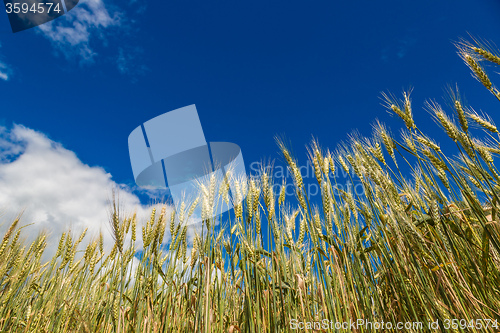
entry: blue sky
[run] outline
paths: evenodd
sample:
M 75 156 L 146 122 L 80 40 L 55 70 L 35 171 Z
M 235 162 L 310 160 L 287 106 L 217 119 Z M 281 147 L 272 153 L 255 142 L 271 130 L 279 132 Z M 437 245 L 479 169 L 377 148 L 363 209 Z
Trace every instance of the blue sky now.
M 23 153 L 16 141 L 36 142 L 50 139 L 59 143 L 86 167 L 100 167 L 113 178 L 107 181 L 132 185 L 134 181 L 128 153 L 127 137 L 136 126 L 162 113 L 196 103 L 207 141 L 231 141 L 241 147 L 247 167 L 254 161 L 280 157 L 274 139 L 275 135 L 285 135 L 293 146 L 296 155 L 303 163 L 307 157 L 305 147 L 314 135 L 323 146 L 333 149 L 355 129 L 365 136 L 371 134 L 371 125 L 377 117 L 397 133 L 401 123 L 381 107 L 380 93 L 384 90 L 399 94 L 403 88 L 414 87 L 413 97 L 415 120 L 439 142 L 445 141 L 422 107 L 426 98 L 434 98 L 441 102 L 447 84 L 458 84 L 468 101 L 475 107 L 490 113 L 495 120 L 494 98 L 473 78 L 458 56 L 452 42 L 471 35 L 500 44 L 500 3 L 496 0 L 466 1 L 317 1 L 313 2 L 295 1 L 217 1 L 166 1 L 160 2 L 96 0 L 85 0 L 66 15 L 41 27 L 14 34 L 10 32 L 6 15 L 0 15 L 0 125 L 4 127 L 3 151 L 10 149 L 10 157 Z M 24 131 L 18 128 L 17 140 L 10 135 L 14 124 L 24 125 Z M 4 198 L 0 206 L 8 206 L 10 198 Z M 45 151 L 62 148 L 44 146 Z

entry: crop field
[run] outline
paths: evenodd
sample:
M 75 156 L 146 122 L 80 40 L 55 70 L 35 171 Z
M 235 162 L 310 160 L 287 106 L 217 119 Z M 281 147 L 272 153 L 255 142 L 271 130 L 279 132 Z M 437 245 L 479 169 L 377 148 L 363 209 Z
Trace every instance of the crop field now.
M 218 208 L 214 203 L 227 199 L 228 186 L 215 187 L 215 179 L 202 186 L 198 201 L 184 203 L 173 214 L 167 208 L 152 210 L 149 221 L 139 221 L 135 215 L 123 216 L 118 199 L 112 204 L 109 230 L 116 241 L 111 251 L 105 251 L 101 237 L 93 238 L 67 230 L 61 235 L 57 253 L 47 261 L 42 259 L 47 237 L 42 233 L 31 244 L 22 240 L 28 227 L 20 229 L 16 219 L 0 241 L 0 332 L 370 332 L 378 330 L 368 325 L 392 324 L 377 331 L 395 331 L 396 323 L 422 323 L 423 328 L 406 326 L 404 332 L 499 332 L 496 322 L 500 320 L 500 172 L 494 165 L 500 152 L 499 132 L 492 119 L 466 104 L 457 87 L 449 90 L 452 102 L 448 108 L 430 100 L 425 104 L 430 118 L 437 122 L 449 138 L 446 146 L 454 148 L 452 154 L 445 154 L 439 145 L 414 122 L 410 90 L 398 96 L 384 94 L 382 98 L 388 111 L 400 117 L 403 130 L 397 136 L 382 123 L 375 123 L 372 137 L 351 136 L 349 142 L 329 150 L 314 141 L 309 146 L 309 157 L 321 195 L 311 199 L 304 189 L 304 181 L 290 147 L 278 139 L 278 144 L 293 178 L 294 196 L 274 191 L 272 168 L 265 169 L 258 178 L 225 180 L 235 185 L 236 205 L 227 218 L 216 221 L 211 217 Z M 499 70 L 500 58 L 496 51 L 477 41 L 457 43 L 458 53 L 475 78 L 500 101 L 500 92 L 494 84 L 491 68 Z M 184 224 L 197 206 L 202 207 L 203 227 L 191 243 L 187 242 L 188 227 Z M 340 170 L 362 187 L 360 193 L 340 190 L 333 175 Z M 165 244 L 165 234 L 170 234 L 170 241 Z M 363 325 L 343 325 L 352 321 Z

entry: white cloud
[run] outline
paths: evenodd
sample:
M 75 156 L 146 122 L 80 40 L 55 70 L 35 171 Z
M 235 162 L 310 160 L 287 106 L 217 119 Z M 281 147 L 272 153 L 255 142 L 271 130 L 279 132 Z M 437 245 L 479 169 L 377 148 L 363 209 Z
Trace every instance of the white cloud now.
M 21 220 L 23 225 L 35 223 L 23 229 L 23 234 L 32 239 L 42 230 L 49 232 L 47 255 L 54 254 L 61 233 L 70 229 L 76 232 L 88 228 L 88 236 L 97 236 L 102 229 L 106 249 L 113 244 L 109 223 L 110 200 L 113 188 L 120 188 L 119 195 L 120 206 L 124 209 L 125 214 L 130 213 L 137 209 L 138 222 L 146 221 L 152 208 L 140 204 L 139 199 L 124 186 L 113 182 L 110 174 L 100 167 L 92 167 L 81 162 L 74 152 L 66 149 L 60 144 L 51 140 L 43 134 L 20 125 L 16 125 L 10 130 L 0 126 L 0 235 L 2 235 L 16 216 L 24 210 Z M 140 224 L 137 229 L 139 234 L 141 229 Z M 142 239 L 138 234 L 137 240 Z
M 8 81 L 10 77 L 12 71 L 11 70 L 6 64 L 0 61 L 0 79 L 5 80 L 3 81 Z
M 73 58 L 75 54 L 80 57 L 80 62 L 92 62 L 96 53 L 91 46 L 91 41 L 97 38 L 103 40 L 107 31 L 112 28 L 121 26 L 123 19 L 123 13 L 117 10 L 108 10 L 102 0 L 81 0 L 79 4 L 62 17 L 39 26 L 40 30 L 54 45 L 54 46 L 68 58 Z

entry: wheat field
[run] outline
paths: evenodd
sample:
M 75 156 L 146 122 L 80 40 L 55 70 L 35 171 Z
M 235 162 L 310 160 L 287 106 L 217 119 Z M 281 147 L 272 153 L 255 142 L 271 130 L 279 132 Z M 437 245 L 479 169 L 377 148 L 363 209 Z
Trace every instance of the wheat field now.
M 61 235 L 57 253 L 47 261 L 42 261 L 47 236 L 41 234 L 30 244 L 21 237 L 30 227 L 19 229 L 17 218 L 2 238 L 0 248 L 0 332 L 353 332 L 396 331 L 387 324 L 423 322 L 423 328 L 406 326 L 402 331 L 500 332 L 496 323 L 500 318 L 500 173 L 494 164 L 500 149 L 499 132 L 492 119 L 466 105 L 458 89 L 449 89 L 453 107 L 445 108 L 433 100 L 426 103 L 427 110 L 449 138 L 448 146 L 454 149 L 453 155 L 446 155 L 432 138 L 422 132 L 414 121 L 410 91 L 399 97 L 383 93 L 384 107 L 402 119 L 403 130 L 397 138 L 383 123 L 375 123 L 372 138 L 352 136 L 349 142 L 333 150 L 324 150 L 315 140 L 309 147 L 309 157 L 320 192 L 320 198 L 307 195 L 298 163 L 282 140 L 278 144 L 293 178 L 294 196 L 286 195 L 284 189 L 275 194 L 272 168 L 265 168 L 257 179 L 235 180 L 237 204 L 228 219 L 219 222 L 209 217 L 217 209 L 215 196 L 228 201 L 226 186 L 215 192 L 214 184 L 207 184 L 198 201 L 184 204 L 175 213 L 167 213 L 167 209 L 153 210 L 149 221 L 138 221 L 136 215 L 122 216 L 118 202 L 113 202 L 110 226 L 115 242 L 111 251 L 104 251 L 102 236 L 93 239 L 67 231 Z M 488 44 L 474 40 L 457 42 L 458 53 L 478 81 L 500 101 L 500 93 L 488 75 L 483 64 L 500 67 L 500 57 Z M 186 221 L 197 205 L 204 207 L 204 231 L 188 245 Z M 340 170 L 361 187 L 360 193 L 340 190 L 334 175 Z M 386 323 L 385 329 L 370 327 L 368 323 Z M 341 327 L 341 323 L 365 323 L 354 326 Z M 165 233 L 170 233 L 171 241 L 165 246 Z M 137 254 L 139 240 L 143 249 Z M 437 321 L 438 327 L 428 325 Z

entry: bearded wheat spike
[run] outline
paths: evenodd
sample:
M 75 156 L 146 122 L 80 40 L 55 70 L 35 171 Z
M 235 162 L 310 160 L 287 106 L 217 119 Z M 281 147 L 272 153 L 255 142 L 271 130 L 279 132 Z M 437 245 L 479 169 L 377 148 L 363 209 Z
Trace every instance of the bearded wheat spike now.
M 345 203 L 344 208 L 344 214 L 345 222 L 345 226 L 349 225 L 350 221 L 351 212 L 347 203 Z
M 292 232 L 291 217 L 292 216 L 286 215 L 284 217 L 285 219 L 286 233 L 287 238 L 288 236 L 289 242 L 292 242 L 293 238 Z
M 455 100 L 454 105 L 455 103 L 455 108 L 457 112 L 459 120 L 461 126 L 463 131 L 466 132 L 468 131 L 468 123 L 463 106 L 459 100 Z
M 179 233 L 175 239 L 174 248 L 176 250 L 178 250 L 181 245 L 182 247 L 182 242 L 185 242 L 186 238 L 187 228 L 187 226 L 184 226 L 179 236 Z
M 457 132 L 458 132 L 455 126 L 454 125 L 444 113 L 445 112 L 439 111 L 441 112 L 436 112 L 436 115 L 442 125 L 450 138 L 455 141 L 457 140 Z
M 391 157 L 394 157 L 394 152 L 395 144 L 393 140 L 389 134 L 387 130 L 383 124 L 379 122 L 377 122 L 375 129 L 375 130 L 377 134 L 382 140 L 387 151 Z
M 186 254 L 187 254 L 187 243 L 185 239 L 184 239 L 183 243 L 181 244 L 183 244 L 182 251 L 182 260 L 184 264 L 186 264 L 188 259 L 188 258 Z
M 443 127 L 448 135 L 452 140 L 457 141 L 457 137 L 458 133 L 461 133 L 454 124 L 448 117 L 444 112 L 439 104 L 434 101 L 426 101 L 425 105 L 427 109 L 433 113 L 435 117 Z
M 96 246 L 97 244 L 94 242 L 90 243 L 89 243 L 86 248 L 84 254 L 84 261 L 87 262 L 88 262 L 90 258 L 93 254 Z
M 215 198 L 216 186 L 216 178 L 215 173 L 212 173 L 211 177 L 210 178 L 210 182 L 209 195 L 210 202 L 213 202 Z
M 132 217 L 129 217 L 124 220 L 121 227 L 121 232 L 125 234 L 128 234 L 132 219 Z
M 112 220 L 113 236 L 118 247 L 119 252 L 121 253 L 123 249 L 123 233 L 120 227 L 120 221 L 118 214 L 114 211 L 112 218 Z
M 9 228 L 5 234 L 3 238 L 2 243 L 0 247 L 0 258 L 5 250 L 6 246 L 7 248 L 8 241 L 13 231 L 16 227 L 19 221 L 19 218 L 16 218 Z
M 473 177 L 469 175 L 468 178 L 471 182 L 473 184 L 478 188 L 481 188 L 482 187 L 480 183 Z
M 170 231 L 171 235 L 173 235 L 175 231 L 175 210 L 173 210 L 171 214 L 170 225 Z
M 100 230 L 99 237 L 99 249 L 100 253 L 104 253 L 103 244 L 103 236 L 101 231 Z
M 356 161 L 351 155 L 347 155 L 346 157 L 353 169 L 355 174 L 359 177 L 362 182 L 364 179 L 363 173 L 362 173 L 358 163 L 356 162 L 360 161 L 359 156 L 356 152 Z
M 229 182 L 228 177 L 229 179 L 228 173 L 227 171 L 224 175 L 224 177 L 221 185 L 219 189 L 219 195 L 222 196 L 223 200 L 227 203 L 229 203 L 229 191 L 230 185 L 229 187 Z
M 148 234 L 147 229 L 146 231 L 146 226 L 142 226 L 142 237 L 144 245 L 144 247 L 147 247 L 149 245 Z
M 477 40 L 476 43 L 479 47 L 475 46 L 468 42 L 466 42 L 462 43 L 462 47 L 464 46 L 475 52 L 475 53 L 479 55 L 486 60 L 495 64 L 500 65 L 500 57 L 496 55 L 489 51 L 486 47 L 488 45 L 481 45 L 484 43 L 479 43 Z
M 339 153 L 338 158 L 339 162 L 347 174 L 348 172 L 349 174 L 349 169 L 342 156 Z
M 153 208 L 151 213 L 149 223 L 149 227 L 153 226 L 156 218 L 156 208 Z
M 325 217 L 325 226 L 327 233 L 327 235 L 332 236 L 333 234 L 333 226 L 332 215 L 329 211 L 324 215 Z
M 198 249 L 196 239 L 196 237 L 193 243 L 193 248 L 191 252 L 191 261 L 190 265 L 192 269 L 195 265 L 198 258 Z
M 324 212 L 326 215 L 329 211 L 329 205 L 330 201 L 329 192 L 329 188 L 325 181 L 322 184 L 322 199 Z
M 403 96 L 404 98 L 402 102 L 404 110 L 404 112 L 401 108 L 395 100 L 397 100 L 393 96 L 389 94 L 383 93 L 382 94 L 383 99 L 385 99 L 385 104 L 387 108 L 395 113 L 404 121 L 407 128 L 410 129 L 414 128 L 415 126 L 413 119 L 411 104 L 411 100 L 410 97 L 411 91 L 407 92 L 403 92 Z
M 185 214 L 186 203 L 183 201 L 182 201 L 179 211 L 179 221 L 181 225 L 184 222 Z
M 314 215 L 314 220 L 315 226 L 318 231 L 322 231 L 320 230 L 322 229 L 320 216 L 317 211 Z
M 18 244 L 17 242 L 18 242 L 20 235 L 21 231 L 19 228 L 16 233 L 11 243 L 10 247 L 11 249 L 15 249 Z
M 397 105 L 393 104 L 392 104 L 388 107 L 402 119 L 406 122 L 407 120 L 406 121 L 407 116 L 406 115 Z
M 65 237 L 66 236 L 65 232 L 63 232 L 61 237 L 59 243 L 55 256 L 58 257 L 61 255 L 63 249 Z M 0 252 L 1 254 L 1 250 Z
M 296 183 L 298 189 L 301 189 L 303 186 L 303 180 L 302 175 L 298 167 L 295 165 L 292 169 L 294 179 Z
M 3 238 L 3 242 L 4 242 L 9 239 L 12 234 L 12 233 L 16 227 L 20 219 L 18 218 L 16 218 L 12 224 L 11 224 L 9 228 L 5 234 Z
M 492 164 L 493 162 L 493 158 L 490 152 L 484 145 L 477 141 L 474 142 L 474 147 L 478 152 L 479 154 L 487 163 Z
M 28 272 L 28 267 L 29 269 L 31 264 L 30 260 L 26 260 L 22 267 L 20 272 L 19 273 L 19 277 L 24 278 L 25 276 Z
M 433 219 L 436 223 L 440 220 L 439 208 L 438 204 L 436 200 L 432 200 L 430 209 L 431 208 L 430 212 Z
M 382 150 L 382 148 L 379 142 L 377 141 L 373 150 L 372 151 L 372 152 L 377 159 L 385 165 L 386 165 L 386 163 Z
M 492 147 L 488 145 L 484 145 L 484 149 L 485 149 L 491 153 L 496 154 L 500 154 L 500 149 L 493 147 Z
M 457 134 L 458 134 L 457 138 L 462 147 L 470 158 L 475 158 L 475 155 L 473 150 L 472 149 L 471 141 L 469 137 L 464 132 L 458 131 Z
M 160 245 L 163 243 L 164 233 L 165 235 L 166 223 L 165 215 L 166 211 L 166 206 L 163 206 L 162 209 L 162 215 L 161 213 L 162 218 L 159 219 L 158 226 L 159 224 L 158 233 L 158 244 Z
M 131 238 L 134 243 L 136 240 L 136 233 L 137 221 L 137 217 L 135 212 L 132 218 L 132 233 Z
M 442 169 L 438 169 L 438 176 L 441 180 L 445 186 L 448 190 L 451 190 L 450 186 L 449 181 L 444 170 Z
M 386 132 L 382 133 L 382 140 L 384 141 L 384 145 L 387 150 L 387 152 L 390 154 L 388 155 L 394 156 L 394 141 L 392 141 L 392 139 Z
M 232 252 L 231 249 L 231 244 L 229 240 L 230 239 L 224 239 L 223 241 L 223 245 L 227 253 L 230 254 Z
M 416 155 L 417 151 L 417 150 L 412 140 L 412 139 L 409 134 L 408 131 L 402 130 L 401 135 L 407 147 L 411 149 Z
M 39 241 L 36 248 L 35 253 L 36 253 L 36 257 L 40 256 L 43 252 L 47 244 L 46 241 L 46 235 L 42 235 L 42 236 Z
M 318 184 L 321 184 L 321 180 L 322 178 L 321 173 L 321 169 L 320 164 L 317 158 L 315 157 L 313 157 L 313 161 L 315 177 L 316 177 Z
M 332 154 L 329 153 L 328 155 L 330 171 L 331 171 L 333 177 L 335 177 L 335 164 L 333 159 Z
M 194 211 L 198 205 L 199 201 L 199 197 L 197 197 L 193 202 L 190 207 L 189 211 L 188 212 L 188 219 L 194 212 Z
M 91 257 L 89 268 L 91 276 L 92 275 L 93 275 L 95 268 L 96 264 L 100 258 L 102 258 L 103 254 L 100 255 L 99 259 L 97 257 L 97 253 Z
M 86 228 L 81 234 L 77 241 L 76 240 L 75 246 L 79 244 L 83 241 L 83 239 L 85 236 L 88 230 L 88 228 Z
M 283 146 L 281 146 L 281 149 L 284 156 L 288 163 L 291 164 L 290 161 L 291 163 L 291 157 L 287 149 Z
M 323 157 L 318 147 L 318 143 L 316 142 L 314 142 L 314 155 L 319 162 L 321 163 L 323 161 Z
M 35 246 L 35 242 L 32 242 L 29 247 L 27 253 L 27 255 L 31 254 Z
M 71 250 L 73 245 L 71 233 L 71 230 L 69 230 L 67 234 L 65 245 L 65 253 L 66 253 Z
M 241 219 L 242 217 L 242 205 L 241 200 L 242 202 L 242 197 L 240 187 L 240 185 L 238 181 L 236 181 L 235 184 L 235 201 L 236 203 L 234 207 L 235 214 L 235 218 L 237 219 Z
M 284 178 L 283 181 L 280 191 L 278 202 L 279 206 L 280 206 L 284 203 L 286 190 L 286 185 L 287 187 L 286 181 Z
M 489 90 L 493 89 L 492 88 L 492 84 L 489 78 L 486 73 L 476 60 L 475 60 L 473 56 L 462 50 L 461 55 L 461 56 L 475 75 L 475 77 Z
M 275 214 L 275 199 L 273 187 L 271 187 L 268 195 L 266 199 L 265 198 L 267 208 L 268 216 L 269 220 L 273 218 Z M 257 199 L 254 202 L 254 208 L 253 206 L 254 211 L 258 212 L 258 207 L 259 201 L 260 191 L 257 187 L 256 191 L 256 195 L 255 193 Z
M 246 180 L 242 179 L 240 182 L 241 188 L 241 192 L 243 197 L 245 197 L 247 195 L 248 191 L 248 182 Z
M 298 241 L 299 245 L 302 244 L 303 244 L 305 235 L 306 223 L 305 218 L 302 218 L 300 222 L 300 228 Z
M 436 151 L 437 152 L 441 152 L 441 150 L 439 146 L 431 140 L 428 138 L 418 135 L 416 135 L 416 140 L 422 144 Z
M 414 123 L 413 118 L 412 110 L 411 101 L 410 97 L 411 91 L 407 92 L 403 92 L 404 98 L 404 102 L 405 114 L 407 118 L 407 122 L 406 124 L 408 129 L 414 128 L 416 127 Z
M 472 111 L 467 113 L 467 116 L 473 120 L 481 126 L 489 131 L 494 133 L 498 133 L 497 127 L 494 125 L 489 121 L 482 117 L 478 114 L 476 112 Z
M 352 195 L 353 194 L 349 192 L 348 194 L 347 192 L 347 202 L 350 208 L 354 215 L 356 222 L 358 219 L 358 212 L 357 207 L 355 203 L 354 198 Z
M 329 158 L 326 155 L 323 160 L 323 165 L 322 163 L 323 170 L 322 170 L 326 177 L 327 176 L 328 178 L 328 174 L 330 170 L 329 166 L 330 162 Z
M 296 192 L 299 202 L 301 206 L 304 210 L 307 210 L 307 204 L 305 200 L 305 198 L 302 192 L 303 191 L 301 191 L 297 189 L 297 192 Z
M 464 192 L 468 194 L 468 196 L 472 197 L 477 203 L 478 201 L 478 199 L 474 191 L 473 192 L 465 178 L 461 177 L 461 183 L 460 183 L 463 187 L 461 190 L 463 199 L 466 203 L 466 199 L 464 199 L 468 197 L 464 195 Z
M 247 213 L 248 217 L 248 221 L 249 223 L 253 215 L 253 208 L 252 210 L 253 204 L 253 192 L 252 190 L 255 185 L 253 179 L 251 179 L 250 182 L 250 190 L 246 197 Z
M 113 303 L 112 313 L 113 319 L 114 322 L 118 324 L 117 322 L 119 318 L 119 301 L 117 298 Z

